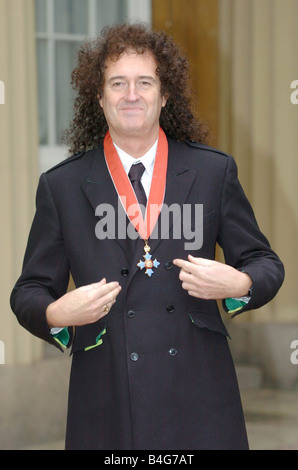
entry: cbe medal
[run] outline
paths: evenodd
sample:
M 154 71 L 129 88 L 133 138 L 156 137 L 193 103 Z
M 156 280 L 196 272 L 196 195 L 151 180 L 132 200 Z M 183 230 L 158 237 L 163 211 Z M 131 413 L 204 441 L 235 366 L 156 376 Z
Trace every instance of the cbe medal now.
M 149 254 L 151 248 L 150 247 L 147 240 L 145 240 L 145 248 L 144 246 L 145 255 L 143 255 L 143 257 L 145 261 L 140 260 L 138 264 L 137 265 L 140 269 L 141 270 L 145 268 L 146 268 L 145 274 L 147 274 L 150 278 L 153 273 L 153 267 L 156 268 L 158 267 L 160 263 L 156 260 L 152 261 L 152 255 Z
M 129 208 L 139 204 L 127 174 L 124 169 L 113 142 L 109 130 L 104 139 L 104 152 L 107 166 L 119 197 L 123 207 L 131 223 L 143 239 L 145 244 L 144 249 L 146 255 L 143 255 L 144 261 L 140 259 L 137 267 L 141 270 L 145 269 L 144 273 L 150 278 L 160 263 L 156 259 L 152 260 L 152 255 L 150 255 L 150 247 L 148 244 L 148 240 L 158 219 L 163 202 L 165 190 L 168 155 L 168 142 L 164 132 L 160 127 L 157 148 L 152 179 L 149 196 L 146 208 L 145 221 L 139 208 L 139 217 L 132 217 Z M 151 211 L 150 206 L 157 208 L 159 209 Z

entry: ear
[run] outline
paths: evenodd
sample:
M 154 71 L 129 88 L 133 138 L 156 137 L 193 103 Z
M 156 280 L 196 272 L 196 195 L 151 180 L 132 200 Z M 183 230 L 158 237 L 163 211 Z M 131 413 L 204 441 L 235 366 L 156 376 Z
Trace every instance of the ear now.
M 103 107 L 102 104 L 102 96 L 99 95 L 101 94 L 97 94 L 97 98 L 100 106 Z
M 163 95 L 162 98 L 162 107 L 165 107 L 167 103 L 168 97 L 168 95 Z

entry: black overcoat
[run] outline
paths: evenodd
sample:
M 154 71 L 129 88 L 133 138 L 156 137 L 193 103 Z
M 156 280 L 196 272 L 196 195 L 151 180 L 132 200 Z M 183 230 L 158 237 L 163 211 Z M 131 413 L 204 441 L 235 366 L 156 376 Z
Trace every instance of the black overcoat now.
M 229 339 L 216 302 L 191 297 L 181 286 L 178 268 L 171 263 L 176 258 L 187 258 L 187 253 L 214 260 L 216 243 L 223 248 L 226 263 L 248 273 L 253 281 L 251 300 L 241 311 L 258 308 L 273 298 L 283 281 L 283 265 L 259 229 L 250 205 L 237 179 L 237 167 L 232 157 L 206 146 L 190 142 L 177 142 L 169 139 L 169 157 L 164 204 L 172 208 L 173 219 L 157 238 L 150 240 L 152 258 L 161 262 L 151 278 L 136 266 L 144 253 L 142 240 L 128 241 L 119 237 L 118 217 L 123 217 L 114 186 L 106 166 L 102 147 L 71 157 L 41 176 L 37 193 L 37 208 L 30 234 L 22 273 L 11 295 L 11 306 L 21 324 L 35 335 L 56 345 L 47 325 L 45 311 L 48 305 L 66 292 L 70 273 L 77 287 L 96 282 L 106 276 L 107 281 L 119 281 L 122 290 L 108 315 L 96 323 L 71 329 L 72 368 L 70 380 L 66 449 L 148 449 L 152 450 L 207 449 L 247 449 L 248 445 L 238 385 L 228 343 Z M 180 223 L 177 206 L 203 204 L 203 245 L 194 250 L 185 250 L 185 243 L 190 241 L 181 224 L 181 237 L 177 231 Z M 101 218 L 94 213 L 100 204 L 109 204 L 115 208 L 116 220 L 114 234 L 109 225 L 106 239 L 99 239 L 94 232 Z M 193 211 L 192 230 L 201 231 Z M 102 224 L 108 220 L 102 215 Z

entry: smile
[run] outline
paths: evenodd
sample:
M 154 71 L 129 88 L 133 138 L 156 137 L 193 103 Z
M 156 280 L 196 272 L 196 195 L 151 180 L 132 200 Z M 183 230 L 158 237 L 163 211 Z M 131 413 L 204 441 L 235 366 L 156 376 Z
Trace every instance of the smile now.
M 131 112 L 139 111 L 143 111 L 143 108 L 137 107 L 124 107 L 126 108 L 121 108 L 120 111 Z

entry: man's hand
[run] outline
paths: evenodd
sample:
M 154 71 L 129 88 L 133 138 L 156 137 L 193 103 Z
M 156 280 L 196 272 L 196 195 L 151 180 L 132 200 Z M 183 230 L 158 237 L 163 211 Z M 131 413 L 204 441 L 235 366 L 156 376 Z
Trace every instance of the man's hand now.
M 188 260 L 176 259 L 172 262 L 181 269 L 179 277 L 182 282 L 182 287 L 192 296 L 208 300 L 220 300 L 231 297 L 239 297 L 247 295 L 252 284 L 252 280 L 248 274 L 241 272 L 231 266 L 215 261 L 202 258 L 195 258 L 189 254 Z
M 107 283 L 105 277 L 100 282 L 84 286 L 67 293 L 63 296 L 49 305 L 46 311 L 46 316 L 49 327 L 56 327 L 79 326 L 96 322 L 97 320 L 106 315 L 112 306 L 116 302 L 116 298 L 121 289 L 118 282 L 113 282 Z

